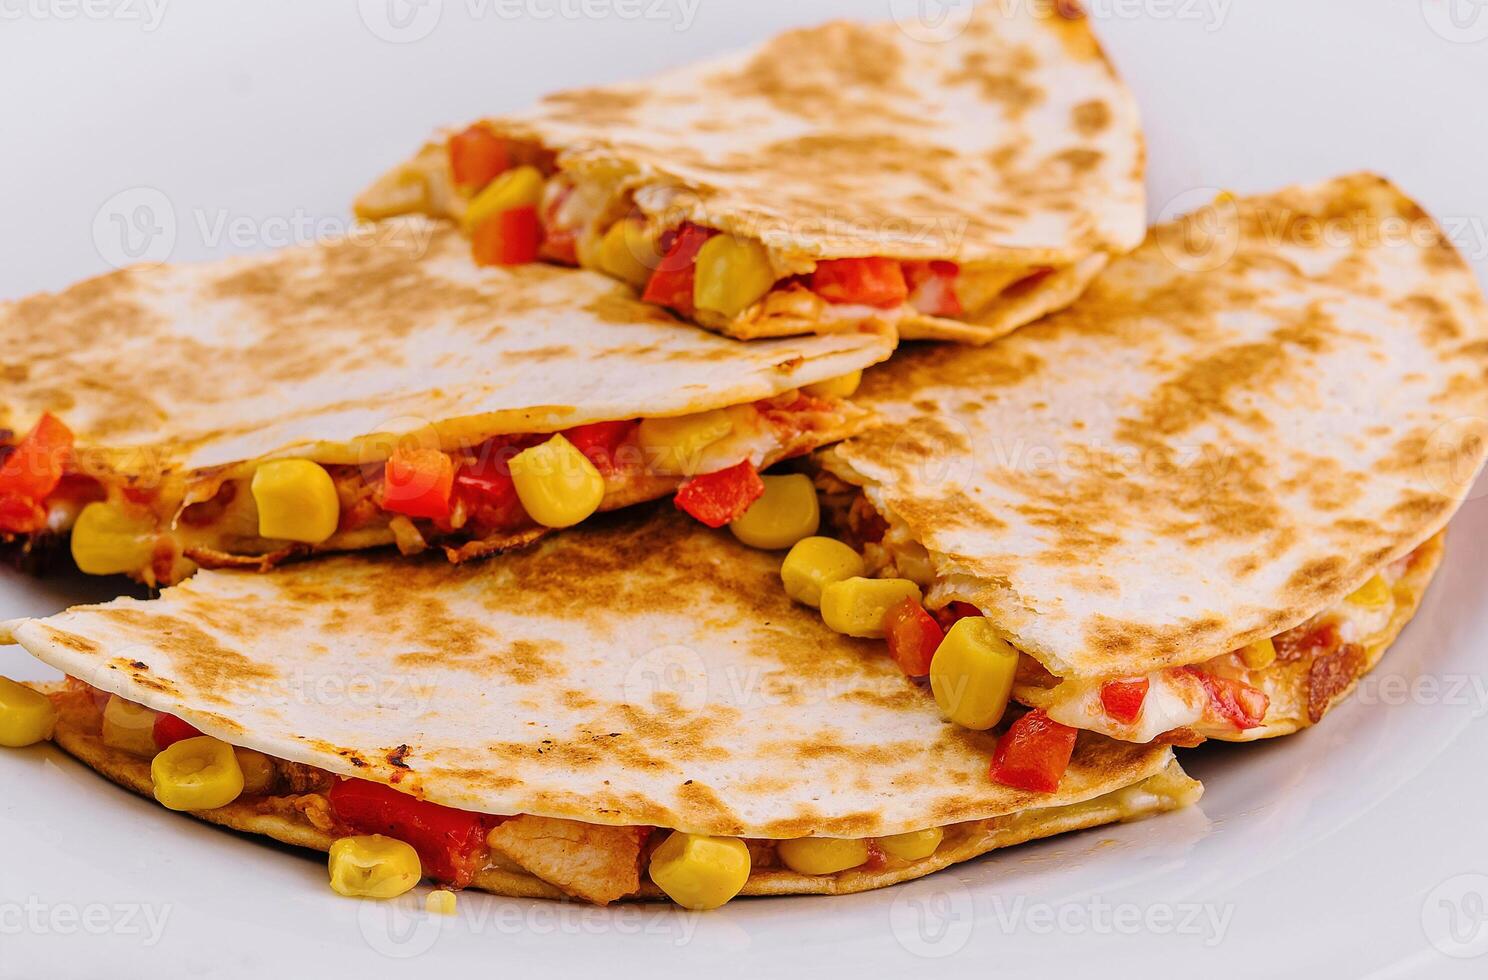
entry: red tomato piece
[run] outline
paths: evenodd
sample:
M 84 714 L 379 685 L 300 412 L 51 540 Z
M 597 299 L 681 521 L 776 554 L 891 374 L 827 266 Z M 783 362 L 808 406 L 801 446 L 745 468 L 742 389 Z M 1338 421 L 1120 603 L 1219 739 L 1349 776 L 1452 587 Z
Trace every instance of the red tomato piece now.
M 31 533 L 45 526 L 46 514 L 42 504 L 61 482 L 72 452 L 74 437 L 70 430 L 54 416 L 48 413 L 43 415 L 31 432 L 26 435 L 0 463 L 0 533 Z
M 517 495 L 509 468 L 509 462 L 518 452 L 547 440 L 547 436 L 527 435 L 498 437 L 480 445 L 475 463 L 461 467 L 454 477 L 454 494 L 464 502 L 472 521 L 481 528 L 488 530 L 507 530 L 527 523 L 528 519 Z
M 955 289 L 960 270 L 956 263 L 944 261 L 909 261 L 903 263 L 903 272 L 909 292 L 908 302 L 918 311 L 927 315 L 946 317 L 958 317 L 965 312 Z
M 449 455 L 435 448 L 400 448 L 385 463 L 384 484 L 381 505 L 385 510 L 413 517 L 439 519 L 447 518 L 451 511 L 454 474 L 454 464 Z
M 536 206 L 524 206 L 503 211 L 487 219 L 477 226 L 472 236 L 472 250 L 476 264 L 484 266 L 506 266 L 528 264 L 537 260 L 542 239 L 542 230 Z
M 449 159 L 455 184 L 468 191 L 477 191 L 489 184 L 493 179 L 511 166 L 510 155 L 506 141 L 494 134 L 485 127 L 478 124 L 472 126 L 450 138 L 448 146 Z
M 1056 791 L 1072 756 L 1077 734 L 1075 729 L 1052 721 L 1042 709 L 1036 709 L 1019 718 L 998 740 L 991 765 L 990 774 L 992 781 L 1012 788 L 1045 793 Z
M 412 846 L 419 854 L 424 874 L 428 877 L 464 888 L 485 861 L 485 836 L 497 818 L 430 803 L 381 784 L 358 779 L 345 779 L 337 782 L 327 795 L 336 818 L 351 829 L 364 834 L 380 834 L 400 840 Z
M 885 619 L 885 632 L 890 654 L 908 677 L 923 677 L 929 674 L 931 661 L 944 636 L 941 626 L 913 597 L 907 597 L 889 611 Z
M 704 244 L 718 232 L 689 223 L 682 226 L 671 236 L 671 242 L 662 241 L 663 256 L 648 282 L 642 298 L 646 302 L 670 308 L 685 316 L 695 314 L 694 295 L 695 268 L 698 254 Z
M 1150 687 L 1150 680 L 1144 677 L 1134 680 L 1110 681 L 1103 684 L 1100 693 L 1102 704 L 1106 714 L 1116 721 L 1129 724 L 1135 721 L 1140 714 Z
M 935 611 L 934 615 L 943 629 L 948 630 L 956 622 L 963 618 L 981 616 L 982 612 L 973 604 L 962 601 L 952 601 L 947 605 Z
M 764 485 L 753 464 L 747 460 L 727 469 L 696 477 L 683 484 L 676 494 L 674 501 L 677 507 L 709 527 L 720 528 L 741 516 L 764 492 Z
M 1178 669 L 1195 678 L 1204 689 L 1216 713 L 1232 723 L 1239 731 L 1260 726 L 1269 706 L 1269 697 L 1258 689 L 1237 680 L 1213 675 L 1197 667 L 1190 666 Z
M 562 433 L 567 440 L 592 462 L 601 473 L 612 473 L 618 468 L 616 458 L 621 447 L 629 441 L 640 424 L 635 420 L 594 423 L 569 429 Z
M 566 181 L 555 191 L 552 184 L 546 194 L 541 213 L 544 236 L 539 252 L 541 258 L 564 265 L 579 266 L 577 253 L 578 237 L 576 229 L 562 227 L 559 218 L 562 209 L 575 192 L 575 186 Z
M 176 742 L 201 736 L 203 733 L 176 716 L 160 712 L 156 718 L 152 731 L 153 740 L 158 749 L 163 750 Z
M 909 291 L 901 265 L 898 261 L 882 258 L 853 258 L 823 261 L 818 264 L 812 276 L 812 291 L 833 304 L 860 304 L 883 308 L 895 308 L 905 304 Z

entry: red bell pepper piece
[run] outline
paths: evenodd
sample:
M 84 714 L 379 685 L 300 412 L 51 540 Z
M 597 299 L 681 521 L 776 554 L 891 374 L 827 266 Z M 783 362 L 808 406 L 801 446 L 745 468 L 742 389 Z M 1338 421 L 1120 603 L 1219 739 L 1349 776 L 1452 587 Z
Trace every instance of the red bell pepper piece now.
M 676 506 L 709 527 L 720 528 L 741 516 L 764 492 L 764 485 L 753 464 L 746 460 L 727 469 L 692 478 L 678 490 L 674 500 Z
M 448 153 L 454 181 L 456 185 L 468 191 L 479 191 L 512 165 L 506 141 L 494 134 L 485 127 L 477 124 L 451 137 L 448 144 Z
M 909 292 L 908 302 L 918 311 L 927 315 L 954 318 L 962 315 L 965 311 L 956 293 L 956 284 L 960 270 L 956 263 L 945 261 L 908 261 L 903 263 L 903 272 Z
M 833 304 L 858 304 L 884 308 L 895 308 L 904 304 L 910 293 L 901 264 L 897 261 L 883 258 L 853 258 L 823 261 L 818 264 L 812 276 L 812 291 Z
M 472 522 L 485 530 L 506 530 L 526 524 L 527 516 L 518 497 L 509 469 L 509 462 L 518 452 L 547 440 L 547 435 L 499 436 L 481 445 L 474 463 L 460 468 L 454 477 L 454 493 L 465 505 Z
M 1111 681 L 1103 683 L 1100 694 L 1103 707 L 1107 715 L 1117 721 L 1129 724 L 1135 721 L 1140 714 L 1150 687 L 1150 680 L 1146 677 L 1133 680 Z
M 949 630 L 954 623 L 964 618 L 983 615 L 981 610 L 973 604 L 962 601 L 952 601 L 947 605 L 935 611 L 934 615 L 944 630 Z
M 359 833 L 384 835 L 408 843 L 419 853 L 424 875 L 464 888 L 485 862 L 485 835 L 499 819 L 426 802 L 382 784 L 358 779 L 337 781 L 328 794 L 332 811 L 339 821 Z
M 73 433 L 59 420 L 49 413 L 43 415 L 36 425 L 0 463 L 0 532 L 15 533 L 30 533 L 41 529 L 46 524 L 46 514 L 42 504 L 60 483 L 71 456 L 74 440 Z
M 1012 788 L 1045 793 L 1056 791 L 1072 755 L 1077 735 L 1076 729 L 1052 721 L 1042 709 L 1036 709 L 1022 716 L 998 739 L 990 769 L 992 781 Z
M 1195 678 L 1205 691 L 1215 711 L 1241 731 L 1262 725 L 1269 704 L 1269 697 L 1261 691 L 1240 681 L 1213 675 L 1197 667 L 1189 666 L 1178 669 Z
M 566 183 L 555 193 L 549 192 L 542 207 L 541 218 L 544 234 L 539 254 L 544 260 L 571 266 L 578 266 L 578 237 L 576 229 L 562 227 L 559 221 L 560 211 L 577 190 L 571 183 Z
M 932 658 L 945 636 L 941 626 L 914 598 L 907 597 L 888 611 L 884 621 L 886 638 L 890 654 L 908 677 L 928 676 Z
M 472 236 L 472 250 L 476 264 L 484 266 L 506 266 L 528 264 L 537 260 L 542 240 L 542 230 L 536 206 L 524 206 L 503 211 L 490 217 L 477 226 Z
M 158 749 L 163 750 L 176 742 L 201 736 L 203 733 L 176 716 L 161 712 L 156 718 L 152 731 L 153 740 Z
M 564 437 L 592 462 L 602 474 L 612 473 L 618 468 L 616 458 L 621 447 L 628 442 L 640 423 L 635 420 L 594 423 L 573 428 L 563 432 Z
M 687 317 L 695 314 L 694 295 L 695 268 L 698 254 L 704 244 L 718 232 L 689 223 L 681 226 L 672 237 L 669 246 L 665 235 L 661 243 L 663 256 L 648 282 L 642 298 L 646 302 L 670 308 Z
M 384 510 L 412 517 L 439 519 L 447 518 L 451 511 L 454 474 L 454 464 L 449 455 L 435 448 L 400 448 L 385 463 L 384 484 L 381 505 Z

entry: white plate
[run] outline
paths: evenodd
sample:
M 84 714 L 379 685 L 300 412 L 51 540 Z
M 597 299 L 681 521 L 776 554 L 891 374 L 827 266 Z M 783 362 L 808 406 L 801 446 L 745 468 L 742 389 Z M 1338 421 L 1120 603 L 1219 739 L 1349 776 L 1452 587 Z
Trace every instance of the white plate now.
M 1457 521 L 1446 566 L 1415 623 L 1357 696 L 1310 733 L 1273 743 L 1200 749 L 1184 759 L 1209 790 L 1194 810 L 1015 849 L 906 886 L 850 898 L 743 901 L 704 917 L 651 908 L 604 910 L 465 895 L 453 920 L 338 899 L 325 888 L 323 862 L 181 820 L 111 787 L 47 747 L 0 755 L 0 977 L 409 975 L 758 976 L 782 968 L 824 978 L 909 972 L 939 976 L 1480 977 L 1488 970 L 1488 845 L 1485 836 L 1488 689 L 1480 666 L 1488 629 L 1488 505 L 1475 500 Z M 5 133 L 6 179 L 0 182 L 0 296 L 15 296 L 105 270 L 126 243 L 180 260 L 256 250 L 344 224 L 350 194 L 439 123 L 513 106 L 555 86 L 624 77 L 837 14 L 882 17 L 890 1 L 733 3 L 706 0 L 455 0 L 170 4 L 165 0 L 0 0 L 0 132 Z M 1488 135 L 1478 104 L 1488 84 L 1488 5 L 1479 0 L 1304 5 L 1286 0 L 1093 0 L 1099 29 L 1144 104 L 1149 129 L 1153 215 L 1192 205 L 1209 187 L 1253 191 L 1365 167 L 1389 173 L 1442 217 L 1482 271 L 1488 243 Z M 0 617 L 46 613 L 107 592 L 107 582 L 37 582 L 0 572 Z M 3 648 L 0 674 L 46 676 L 18 650 Z

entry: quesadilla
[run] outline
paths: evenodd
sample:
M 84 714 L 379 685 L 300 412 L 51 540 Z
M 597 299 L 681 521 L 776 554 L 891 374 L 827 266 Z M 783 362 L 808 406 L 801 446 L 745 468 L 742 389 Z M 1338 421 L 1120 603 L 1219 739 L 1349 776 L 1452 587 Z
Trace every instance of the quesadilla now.
M 543 266 L 482 270 L 470 264 L 454 229 L 411 217 L 335 242 L 204 265 L 128 269 L 59 292 L 1 304 L 0 473 L 0 539 L 30 546 L 70 531 L 72 554 L 85 573 L 125 573 L 152 585 L 178 581 L 200 566 L 266 568 L 294 555 L 396 544 L 407 554 L 440 545 L 455 562 L 524 544 L 601 511 L 678 493 L 678 504 L 711 523 L 723 523 L 762 491 L 756 470 L 860 430 L 869 417 L 846 401 L 860 370 L 889 356 L 895 342 L 889 330 L 744 344 L 685 326 L 603 275 Z
M 529 109 L 442 133 L 361 195 L 356 211 L 367 220 L 415 212 L 459 222 L 471 237 L 474 261 L 498 265 L 542 259 L 604 271 L 637 287 L 646 299 L 708 328 L 743 339 L 859 329 L 870 323 L 895 323 L 903 336 L 986 343 L 1073 301 L 1111 259 L 1139 245 L 1145 229 L 1144 152 L 1136 106 L 1094 38 L 1077 4 L 990 0 L 969 11 L 969 23 L 953 37 L 926 38 L 898 23 L 837 22 L 783 34 L 758 47 L 672 71 L 651 80 L 557 93 Z
M 940 620 L 912 603 L 880 632 L 912 673 L 936 676 L 941 628 L 968 614 L 996 634 L 946 666 L 954 681 L 1041 709 L 1052 722 L 1136 742 L 1252 739 L 1286 734 L 1318 722 L 1376 662 L 1414 613 L 1443 553 L 1441 534 L 1482 470 L 1488 426 L 1488 317 L 1477 281 L 1433 220 L 1383 178 L 1357 175 L 1247 200 L 1229 198 L 1153 233 L 1073 307 L 987 350 L 939 346 L 904 352 L 866 380 L 860 398 L 889 422 L 821 454 L 834 522 L 865 555 L 866 574 L 884 577 L 880 595 L 920 597 Z M 955 718 L 959 709 L 937 691 L 940 708 Z M 970 712 L 995 722 L 998 711 Z
M 464 564 L 359 554 L 288 566 L 269 575 L 207 570 L 151 601 L 122 600 L 0 626 L 0 643 L 12 639 L 71 678 L 42 698 L 6 680 L 0 689 L 0 741 L 16 746 L 51 735 L 62 749 L 129 789 L 212 823 L 331 853 L 332 884 L 345 893 L 390 898 L 425 876 L 448 887 L 599 903 L 668 897 L 694 908 L 716 907 L 735 895 L 844 894 L 912 879 L 1011 843 L 1186 806 L 1202 792 L 1162 746 L 1137 746 L 1083 734 L 1057 792 L 1037 797 L 991 784 L 986 773 L 997 736 L 944 725 L 921 707 L 919 691 L 866 643 L 836 635 L 776 588 L 780 559 L 741 546 L 672 513 L 612 515 L 495 562 Z

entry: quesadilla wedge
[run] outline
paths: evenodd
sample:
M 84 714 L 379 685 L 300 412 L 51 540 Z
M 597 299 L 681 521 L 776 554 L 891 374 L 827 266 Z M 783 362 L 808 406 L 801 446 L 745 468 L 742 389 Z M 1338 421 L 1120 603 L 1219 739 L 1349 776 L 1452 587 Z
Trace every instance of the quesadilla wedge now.
M 1482 470 L 1488 433 L 1488 316 L 1476 280 L 1434 222 L 1387 181 L 1360 174 L 1252 199 L 1229 199 L 1152 233 L 1144 247 L 1120 260 L 1076 306 L 987 350 L 939 346 L 904 352 L 865 382 L 861 399 L 890 421 L 820 455 L 837 527 L 865 553 L 867 574 L 910 580 L 940 621 L 913 605 L 886 628 L 897 656 L 937 683 L 939 629 L 963 616 L 978 617 L 1013 656 L 946 662 L 957 683 L 992 685 L 978 670 L 1000 670 L 1001 695 L 1039 708 L 1052 722 L 1136 742 L 1242 740 L 1285 734 L 1318 722 L 1378 660 L 1416 610 L 1442 555 L 1442 532 Z
M 335 242 L 211 264 L 128 269 L 49 294 L 0 305 L 0 377 L 0 539 L 29 545 L 70 531 L 72 553 L 85 573 L 125 573 L 151 585 L 176 582 L 200 566 L 266 568 L 294 555 L 396 544 L 407 553 L 438 545 L 455 561 L 518 546 L 604 510 L 678 493 L 678 505 L 714 524 L 727 520 L 761 491 L 757 469 L 844 437 L 868 422 L 846 399 L 860 370 L 887 357 L 895 344 L 890 330 L 745 344 L 687 327 L 602 275 L 543 266 L 478 270 L 454 229 L 413 217 Z
M 345 555 L 259 574 L 209 570 L 147 602 L 128 599 L 0 626 L 0 643 L 13 639 L 72 679 L 40 696 L 0 681 L 0 741 L 16 746 L 51 734 L 59 746 L 116 783 L 210 822 L 331 853 L 332 884 L 350 894 L 390 896 L 420 878 L 507 895 L 608 901 L 670 897 L 693 908 L 715 907 L 734 895 L 844 894 L 907 880 L 1016 842 L 1181 807 L 1196 800 L 1202 788 L 1179 770 L 1168 746 L 1137 746 L 1084 734 L 1056 793 L 1036 796 L 994 785 L 986 777 L 996 735 L 947 726 L 923 710 L 915 687 L 864 643 L 835 634 L 775 588 L 781 562 L 669 513 L 610 515 L 516 555 L 468 565 Z M 211 776 L 193 780 L 185 764 L 194 760 Z
M 597 269 L 630 283 L 652 301 L 713 330 L 746 339 L 896 324 L 902 336 L 986 343 L 1073 301 L 1110 259 L 1139 245 L 1144 231 L 1143 146 L 1136 106 L 1098 45 L 1077 4 L 989 0 L 971 11 L 968 25 L 953 37 L 921 38 L 901 24 L 836 22 L 784 34 L 750 50 L 675 70 L 647 81 L 558 93 L 528 109 L 441 134 L 361 195 L 356 211 L 367 220 L 417 212 L 460 222 L 470 236 L 476 262 L 498 264 L 546 260 Z

